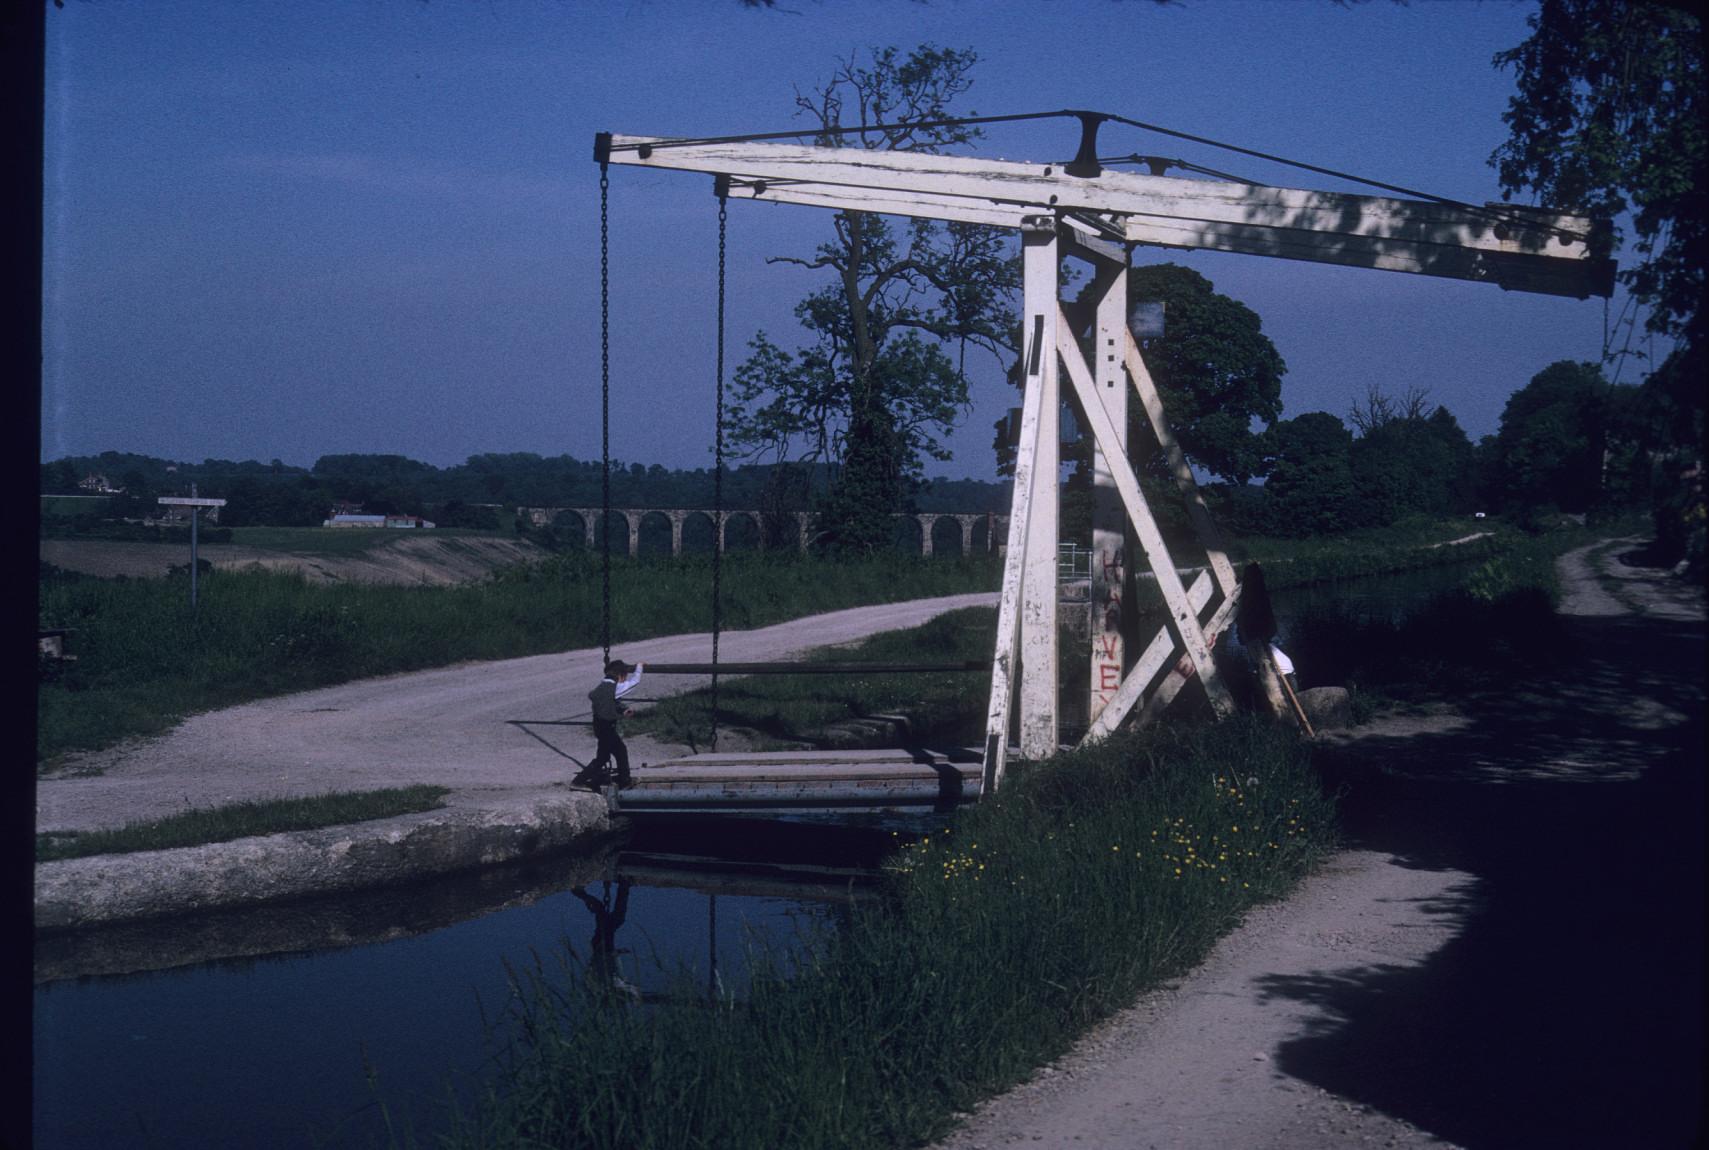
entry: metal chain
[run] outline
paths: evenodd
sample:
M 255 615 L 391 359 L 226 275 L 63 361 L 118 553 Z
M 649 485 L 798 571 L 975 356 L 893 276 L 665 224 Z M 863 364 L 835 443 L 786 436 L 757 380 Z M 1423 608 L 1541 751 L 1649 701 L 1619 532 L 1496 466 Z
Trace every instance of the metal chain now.
M 714 499 L 714 548 L 712 593 L 711 750 L 717 751 L 718 656 L 721 621 L 721 564 L 723 533 L 722 483 L 724 466 L 724 385 L 726 273 L 727 198 L 720 194 L 719 205 L 716 358 L 716 388 Z
M 610 458 L 609 441 L 610 379 L 609 294 L 609 246 L 608 211 L 609 189 L 608 165 L 602 163 L 600 180 L 600 248 L 601 305 L 602 403 L 602 511 L 601 526 L 604 538 L 602 577 L 602 602 L 601 633 L 604 662 L 610 662 L 611 636 Z

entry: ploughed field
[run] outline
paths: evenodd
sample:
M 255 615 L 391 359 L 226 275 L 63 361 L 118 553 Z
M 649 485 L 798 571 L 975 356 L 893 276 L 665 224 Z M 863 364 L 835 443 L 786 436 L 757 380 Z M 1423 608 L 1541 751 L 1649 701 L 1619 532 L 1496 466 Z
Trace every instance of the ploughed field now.
M 546 557 L 547 552 L 529 542 L 513 538 L 425 534 L 397 530 L 373 533 L 370 544 L 348 553 L 263 548 L 234 543 L 200 543 L 197 555 L 218 569 L 240 569 L 252 566 L 299 573 L 312 582 L 350 582 L 447 585 L 481 579 L 500 566 Z M 45 539 L 40 542 L 40 560 L 61 568 L 95 576 L 163 577 L 171 567 L 189 563 L 188 544 L 69 539 Z

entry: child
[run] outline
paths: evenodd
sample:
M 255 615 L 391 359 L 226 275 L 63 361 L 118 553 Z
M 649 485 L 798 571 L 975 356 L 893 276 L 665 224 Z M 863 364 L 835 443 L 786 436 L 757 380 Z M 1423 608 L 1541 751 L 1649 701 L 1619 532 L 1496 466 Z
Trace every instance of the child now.
M 630 714 L 629 709 L 620 705 L 618 701 L 639 683 L 645 664 L 630 665 L 619 659 L 612 659 L 606 665 L 604 679 L 587 695 L 592 705 L 592 722 L 597 741 L 597 751 L 595 759 L 574 778 L 573 784 L 597 787 L 605 785 L 607 765 L 616 758 L 616 782 L 619 787 L 629 786 L 632 781 L 626 747 L 617 730 L 617 719 Z

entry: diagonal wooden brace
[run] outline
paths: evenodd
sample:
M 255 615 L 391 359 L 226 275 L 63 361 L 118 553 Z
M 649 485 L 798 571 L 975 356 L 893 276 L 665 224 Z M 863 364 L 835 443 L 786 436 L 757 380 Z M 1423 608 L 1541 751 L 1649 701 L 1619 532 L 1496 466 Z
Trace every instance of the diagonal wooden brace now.
M 1163 449 L 1178 486 L 1186 500 L 1188 513 L 1200 543 L 1204 548 L 1224 595 L 1232 594 L 1237 582 L 1217 530 L 1181 448 L 1166 420 L 1160 396 L 1131 332 L 1124 329 L 1124 364 L 1159 444 Z
M 1171 624 L 1194 667 L 1203 680 L 1214 710 L 1221 716 L 1233 713 L 1234 703 L 1218 676 L 1197 617 L 1142 493 L 1125 452 L 1117 453 L 1111 449 L 1120 442 L 1065 317 L 1058 321 L 1057 347 L 1094 436 L 1109 457 L 1111 474 L 1141 546 L 1154 573 L 1171 619 Z
M 1136 724 L 1142 726 L 1154 720 L 1169 705 L 1191 677 L 1193 666 L 1183 658 L 1178 660 L 1176 667 L 1177 672 L 1167 675 L 1144 705 L 1135 720 Z M 1207 622 L 1204 629 L 1213 646 L 1216 637 L 1229 625 L 1228 621 L 1238 603 L 1239 589 L 1237 585 L 1235 595 L 1223 601 Z

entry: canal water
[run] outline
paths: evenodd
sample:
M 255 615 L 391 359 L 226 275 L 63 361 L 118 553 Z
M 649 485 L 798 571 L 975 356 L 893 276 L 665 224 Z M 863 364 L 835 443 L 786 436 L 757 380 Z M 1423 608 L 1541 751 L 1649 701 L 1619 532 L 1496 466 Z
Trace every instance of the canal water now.
M 38 940 L 34 1005 L 34 1127 L 39 1150 L 202 1147 L 245 1148 L 382 1145 L 385 1118 L 435 1127 L 448 1088 L 468 1099 L 511 1032 L 512 977 L 538 968 L 550 978 L 601 976 L 640 1009 L 669 995 L 743 991 L 751 945 L 797 952 L 843 920 L 852 901 L 868 896 L 879 860 L 899 833 L 912 834 L 918 819 L 899 818 L 852 829 L 796 824 L 796 835 L 738 822 L 717 836 L 742 845 L 715 858 L 696 854 L 709 836 L 687 827 L 644 828 L 604 857 L 549 860 L 390 891 Z
M 469 1098 L 503 1047 L 515 971 L 594 970 L 639 1005 L 697 986 L 740 994 L 751 944 L 797 951 L 841 922 L 898 835 L 929 832 L 943 816 L 901 816 L 860 826 L 738 824 L 703 835 L 680 823 L 642 832 L 601 857 L 547 860 L 388 891 L 38 940 L 35 957 L 34 1122 L 38 1150 L 122 1150 L 149 1147 L 289 1148 L 383 1144 L 385 1120 L 433 1128 L 447 1089 Z M 1318 610 L 1392 619 L 1465 578 L 1463 565 L 1279 591 L 1273 595 L 1285 642 L 1288 620 Z

